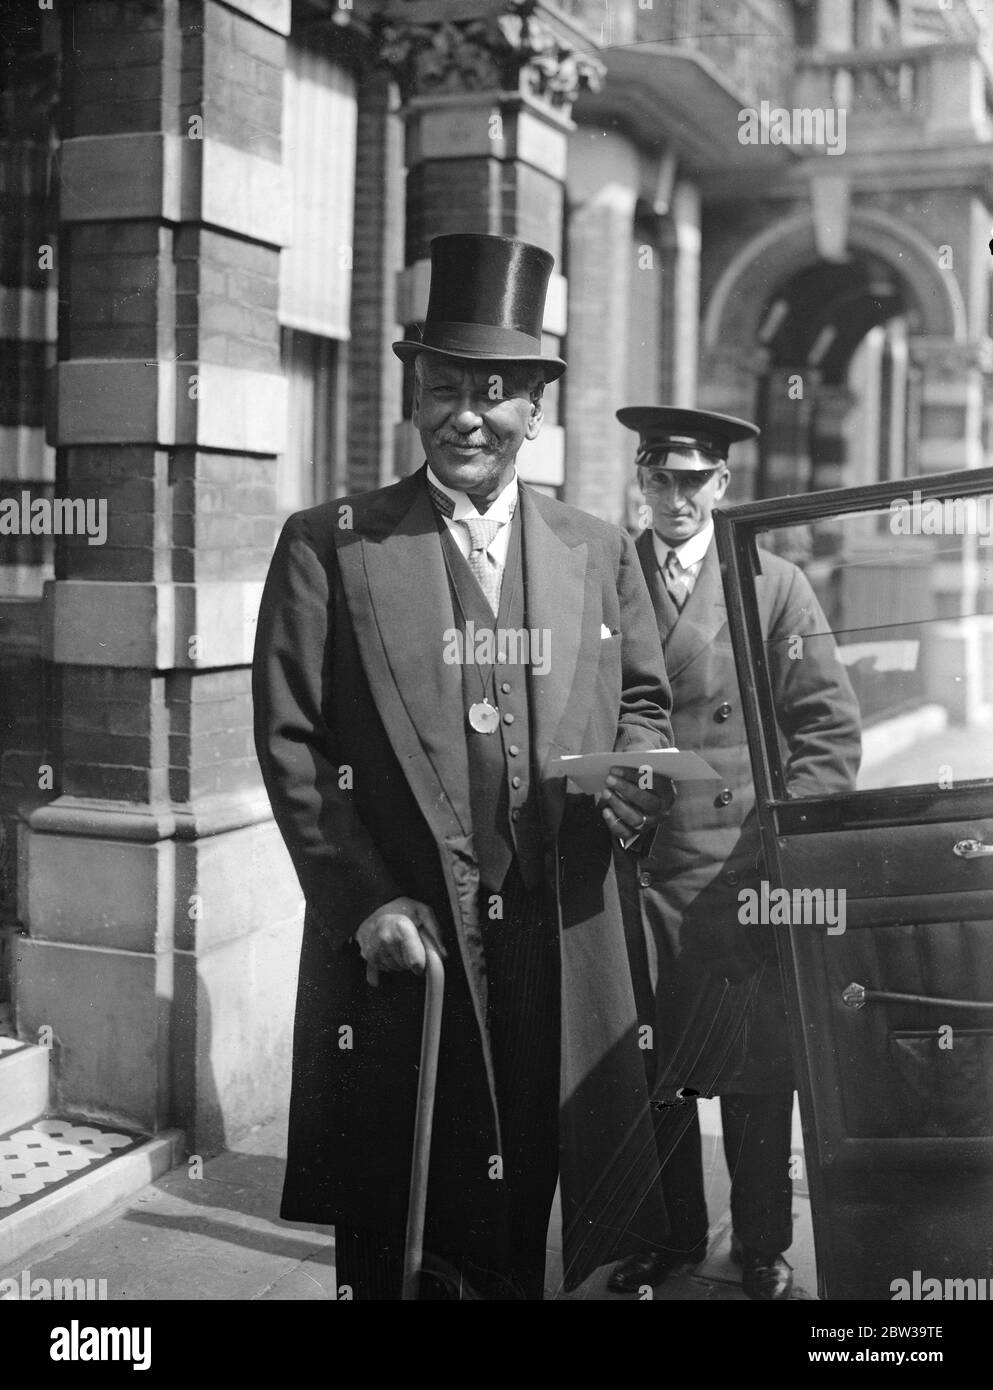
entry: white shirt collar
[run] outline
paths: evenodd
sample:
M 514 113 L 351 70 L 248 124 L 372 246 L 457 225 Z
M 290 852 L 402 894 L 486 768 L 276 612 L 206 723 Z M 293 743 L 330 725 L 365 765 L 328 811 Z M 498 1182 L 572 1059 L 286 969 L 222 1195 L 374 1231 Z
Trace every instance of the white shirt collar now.
M 449 488 L 438 479 L 427 463 L 427 477 L 431 484 L 453 501 L 455 509 L 451 520 L 458 521 L 483 515 L 489 519 L 505 524 L 511 522 L 518 500 L 518 479 L 515 468 L 510 480 L 490 505 L 485 514 L 479 513 L 474 502 L 465 492 Z
M 679 545 L 674 547 L 669 545 L 662 537 L 653 532 L 653 538 L 656 557 L 660 566 L 664 566 L 670 550 L 674 549 L 677 561 L 682 569 L 686 570 L 699 563 L 703 560 L 714 536 L 714 523 L 712 518 L 700 531 Z

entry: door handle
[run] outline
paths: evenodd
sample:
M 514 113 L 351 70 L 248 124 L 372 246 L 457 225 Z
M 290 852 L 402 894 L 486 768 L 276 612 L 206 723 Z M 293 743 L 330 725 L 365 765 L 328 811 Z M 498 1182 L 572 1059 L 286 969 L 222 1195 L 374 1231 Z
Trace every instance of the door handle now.
M 984 1001 L 934 997 L 919 994 L 884 991 L 876 990 L 853 981 L 843 991 L 841 997 L 843 1004 L 853 1010 L 859 1010 L 871 1003 L 887 1003 L 939 1007 L 945 1009 L 959 1009 L 976 1010 L 985 1012 L 993 1011 L 993 1001 Z
M 993 857 L 993 845 L 986 844 L 976 839 L 965 839 L 955 843 L 952 850 L 955 855 L 965 859 L 972 859 L 986 857 Z

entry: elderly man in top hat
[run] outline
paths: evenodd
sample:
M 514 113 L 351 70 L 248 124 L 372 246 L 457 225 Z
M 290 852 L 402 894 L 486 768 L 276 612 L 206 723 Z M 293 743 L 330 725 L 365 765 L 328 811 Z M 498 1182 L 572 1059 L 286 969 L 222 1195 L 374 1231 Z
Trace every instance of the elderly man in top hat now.
M 617 419 L 640 436 L 635 461 L 652 522 L 635 543 L 655 608 L 673 694 L 676 746 L 699 752 L 720 775 L 720 782 L 687 783 L 637 876 L 620 869 L 639 1010 L 655 1027 L 653 1090 L 663 1189 L 673 1231 L 666 1251 L 635 1255 L 613 1271 L 608 1287 L 621 1292 L 660 1282 L 676 1267 L 701 1262 L 707 1251 L 708 1222 L 696 1101 L 679 1093 L 720 1095 L 724 1149 L 731 1177 L 732 1257 L 742 1263 L 744 1291 L 755 1300 L 788 1299 L 793 1277 L 783 1254 L 792 1240 L 790 1153 L 793 1076 L 781 984 L 771 930 L 739 924 L 740 892 L 760 887 L 760 847 L 744 722 L 714 536 L 713 510 L 730 485 L 730 446 L 759 434 L 748 422 L 709 412 L 659 407 L 631 407 L 617 411 Z M 794 796 L 852 789 L 860 760 L 859 709 L 822 611 L 806 577 L 788 561 L 761 549 L 757 593 L 789 788 Z
M 522 486 L 514 465 L 519 450 L 542 426 L 542 385 L 562 373 L 565 363 L 541 352 L 541 321 L 552 257 L 541 249 L 504 237 L 459 234 L 433 240 L 430 300 L 421 337 L 393 345 L 414 370 L 413 416 L 428 462 L 396 485 L 313 508 L 288 519 L 276 549 L 261 604 L 255 661 L 256 742 L 265 782 L 307 901 L 295 1033 L 288 1163 L 281 1213 L 288 1220 L 335 1223 L 338 1282 L 355 1298 L 398 1298 L 416 1094 L 426 932 L 444 953 L 447 973 L 427 1207 L 423 1297 L 542 1298 L 549 1207 L 561 1175 L 566 1287 L 574 1287 L 601 1263 L 661 1243 L 666 1233 L 633 993 L 612 858 L 615 839 L 635 858 L 651 840 L 665 800 L 639 784 L 635 769 L 617 769 L 601 803 L 548 776 L 548 760 L 563 753 L 664 748 L 670 744 L 669 694 L 654 615 L 632 542 L 620 530 Z

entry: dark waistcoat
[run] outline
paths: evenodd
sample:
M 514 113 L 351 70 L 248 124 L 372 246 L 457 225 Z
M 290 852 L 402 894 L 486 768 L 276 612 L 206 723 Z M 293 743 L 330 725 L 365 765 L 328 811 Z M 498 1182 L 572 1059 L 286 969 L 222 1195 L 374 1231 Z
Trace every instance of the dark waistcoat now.
M 543 879 L 543 855 L 538 790 L 531 766 L 528 664 L 513 660 L 488 667 L 472 661 L 476 643 L 465 635 L 470 621 L 476 634 L 498 630 L 521 632 L 527 630 L 519 508 L 513 517 L 498 614 L 495 621 L 480 587 L 444 521 L 439 520 L 456 621 L 464 637 L 462 679 L 470 780 L 470 796 L 474 841 L 483 886 L 499 890 L 513 858 L 527 889 L 535 891 Z M 500 712 L 499 728 L 491 733 L 480 733 L 469 725 L 468 709 L 485 698 Z M 510 643 L 510 655 L 522 655 L 521 644 Z

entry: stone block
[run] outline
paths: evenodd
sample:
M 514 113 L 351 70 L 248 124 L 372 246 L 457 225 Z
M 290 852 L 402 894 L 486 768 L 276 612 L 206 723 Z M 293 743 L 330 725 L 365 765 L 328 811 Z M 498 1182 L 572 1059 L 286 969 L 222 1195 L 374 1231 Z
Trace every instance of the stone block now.
M 217 581 L 194 584 L 119 583 L 83 580 L 51 581 L 46 585 L 46 598 L 51 614 L 51 635 L 47 651 L 54 661 L 79 666 L 103 666 L 168 670 L 188 666 L 214 667 L 251 663 L 257 617 L 262 588 L 262 580 Z
M 195 840 L 176 843 L 177 892 L 175 929 L 177 948 L 187 951 L 197 950 L 201 955 L 255 932 L 267 930 L 271 923 L 297 916 L 302 908 L 303 896 L 291 862 L 275 823 L 270 820 L 222 834 L 211 835 Z
M 32 939 L 113 948 L 120 951 L 151 952 L 167 950 L 172 946 L 175 887 L 175 841 L 148 843 L 29 832 L 27 838 L 28 871 L 24 909 Z
M 157 955 L 25 938 L 17 944 L 14 981 L 18 1025 L 23 1034 L 37 1039 L 44 1027 L 52 1029 L 53 1104 L 63 1109 L 150 1132 L 163 1128 L 169 1119 L 169 1037 L 172 994 L 172 955 Z
M 239 1134 L 284 1111 L 290 1083 L 292 1031 L 302 916 L 227 942 L 206 953 L 179 952 L 176 956 L 176 989 L 173 1024 L 173 1080 L 178 1121 L 186 1131 L 192 1151 L 208 1156 L 234 1144 Z

